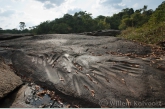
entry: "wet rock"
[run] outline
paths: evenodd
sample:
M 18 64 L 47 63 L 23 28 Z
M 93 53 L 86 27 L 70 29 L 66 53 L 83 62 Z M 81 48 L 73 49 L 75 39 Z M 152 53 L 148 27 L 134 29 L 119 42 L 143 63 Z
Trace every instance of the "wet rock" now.
M 44 89 L 37 85 L 33 83 L 32 84 L 34 85 L 31 85 L 31 83 L 29 83 L 22 86 L 22 87 L 9 94 L 9 96 L 5 97 L 2 102 L 1 100 L 0 108 L 33 108 L 62 108 L 67 106 L 70 105 L 70 107 L 74 107 L 74 105 L 76 105 L 82 107 L 86 107 L 83 103 L 83 105 L 80 103 L 76 103 L 77 100 L 72 99 L 67 99 L 64 97 L 60 95 L 54 93 L 56 92 L 52 91 L 49 90 L 45 89 Z M 38 93 L 45 93 L 42 96 L 37 94 Z M 71 106 L 69 103 L 69 101 L 72 104 Z M 36 93 L 33 93 L 34 92 Z
M 3 59 L 0 57 L 0 99 L 1 99 L 7 95 L 7 94 L 11 92 L 22 84 L 21 78 L 17 76 L 14 72 L 12 68 L 12 65 L 7 65 L 5 64 Z

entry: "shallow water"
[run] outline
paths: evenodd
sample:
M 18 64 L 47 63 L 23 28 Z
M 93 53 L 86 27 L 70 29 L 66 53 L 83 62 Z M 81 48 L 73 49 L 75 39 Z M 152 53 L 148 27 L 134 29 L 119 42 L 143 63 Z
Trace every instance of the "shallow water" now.
M 66 98 L 59 98 L 62 96 L 55 94 L 56 101 L 55 99 L 53 100 L 49 94 L 44 94 L 41 96 L 38 95 L 39 91 L 40 93 L 46 90 L 43 88 L 33 83 L 30 83 L 18 88 L 12 92 L 7 96 L 1 100 L 0 101 L 0 108 L 21 108 L 19 107 L 28 108 L 26 107 L 35 108 L 71 108 L 80 107 L 84 108 L 88 106 L 83 104 L 85 103 L 81 103 L 75 100 Z M 89 107 L 99 107 L 97 106 L 93 106 L 88 104 Z M 39 90 L 36 90 L 35 86 L 39 87 Z M 48 89 L 47 91 L 49 91 Z M 24 87 L 26 88 L 23 88 Z M 58 100 L 59 99 L 61 100 Z

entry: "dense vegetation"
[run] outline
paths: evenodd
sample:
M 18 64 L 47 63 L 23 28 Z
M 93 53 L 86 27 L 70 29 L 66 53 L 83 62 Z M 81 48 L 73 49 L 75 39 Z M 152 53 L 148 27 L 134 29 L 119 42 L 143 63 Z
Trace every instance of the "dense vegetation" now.
M 103 16 L 101 15 L 95 18 L 92 18 L 91 14 L 86 12 L 80 11 L 81 12 L 76 12 L 73 16 L 69 14 L 66 14 L 61 18 L 56 19 L 52 21 L 47 21 L 43 22 L 39 25 L 35 27 L 33 27 L 33 33 L 39 34 L 58 33 L 63 33 L 61 34 L 70 33 L 78 33 L 92 31 L 104 29 L 125 29 L 130 26 L 138 27 L 147 22 L 150 16 L 153 12 L 152 10 L 146 10 L 147 6 L 143 6 L 145 7 L 143 9 L 137 10 L 134 12 L 133 8 L 128 8 L 124 9 L 120 12 L 117 14 L 112 15 L 114 16 Z M 145 16 L 141 16 L 144 12 Z M 140 22 L 137 20 L 141 20 L 141 22 Z M 140 12 L 143 10 L 143 13 Z
M 145 20 L 148 22 L 143 23 L 139 26 L 138 27 L 134 26 L 129 26 L 124 30 L 123 30 L 121 35 L 119 35 L 128 39 L 135 40 L 137 41 L 146 43 L 151 44 L 156 44 L 160 42 L 165 42 L 165 1 L 163 2 L 162 3 L 162 4 L 157 7 L 155 11 L 151 14 L 150 13 L 150 17 Z M 141 14 L 141 16 L 145 17 L 145 14 Z M 139 23 L 144 22 L 141 20 L 139 20 Z M 130 16 L 129 21 L 131 18 Z
M 24 22 L 20 22 L 20 30 L 15 29 L 11 30 L 2 30 L 2 28 L 0 28 L 0 33 L 25 33 L 29 32 L 35 34 L 45 34 L 58 33 L 62 34 L 73 33 L 78 33 L 92 31 L 104 29 L 118 29 L 122 30 L 122 34 L 120 36 L 127 38 L 127 39 L 136 40 L 147 43 L 156 43 L 165 39 L 165 1 L 163 2 L 158 7 L 154 12 L 152 9 L 147 10 L 147 6 L 145 4 L 143 8 L 136 10 L 132 8 L 128 8 L 124 9 L 120 12 L 111 16 L 103 16 L 101 15 L 95 18 L 92 17 L 92 14 L 88 13 L 85 11 L 76 12 L 74 15 L 66 14 L 61 18 L 56 18 L 55 20 L 42 22 L 37 26 L 31 27 L 30 26 L 28 31 L 28 29 L 24 29 L 25 24 Z

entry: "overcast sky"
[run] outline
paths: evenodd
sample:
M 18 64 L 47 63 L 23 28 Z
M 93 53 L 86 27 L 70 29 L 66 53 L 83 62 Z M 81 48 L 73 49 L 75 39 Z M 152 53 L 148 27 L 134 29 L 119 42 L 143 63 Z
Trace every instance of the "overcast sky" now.
M 113 14 L 118 12 L 125 8 L 134 8 L 134 10 L 139 9 L 146 5 L 148 6 L 148 9 L 152 9 L 154 10 L 165 0 L 0 0 L 0 27 L 4 29 L 9 29 L 18 28 L 19 30 L 19 22 L 25 22 L 27 28 L 33 26 L 39 25 L 41 21 L 42 22 L 48 20 L 54 20 L 55 18 L 59 18 L 66 14 L 66 13 L 73 14 L 76 12 L 82 11 L 86 11 L 93 14 L 91 16 L 95 17 L 99 15 L 110 16 L 114 15 Z

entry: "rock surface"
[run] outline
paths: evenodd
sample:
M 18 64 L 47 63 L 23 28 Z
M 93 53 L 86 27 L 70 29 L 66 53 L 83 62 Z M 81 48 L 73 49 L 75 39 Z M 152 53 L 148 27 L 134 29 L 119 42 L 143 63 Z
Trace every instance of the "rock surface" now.
M 15 90 L 11 93 L 6 96 L 6 97 L 1 100 L 0 108 L 19 108 L 17 107 L 22 108 L 34 108 L 34 106 L 28 104 L 27 105 L 25 101 L 26 101 L 27 94 L 30 94 L 31 91 L 29 87 L 27 86 L 29 85 L 23 85 L 23 86 Z
M 120 34 L 120 30 L 100 30 L 98 31 L 88 32 L 80 33 L 80 35 L 85 35 L 98 36 L 115 36 Z
M 163 107 L 165 100 L 165 72 L 165 61 L 164 52 L 157 54 L 158 52 L 152 50 L 151 46 L 141 45 L 141 44 L 125 40 L 120 38 L 104 36 L 96 36 L 57 34 L 47 34 L 49 35 L 27 36 L 18 38 L 14 38 L 11 40 L 4 40 L 0 41 L 0 55 L 4 57 L 7 63 L 12 63 L 14 68 L 19 76 L 21 76 L 24 81 L 32 81 L 42 86 L 55 91 L 56 93 L 61 92 L 66 95 L 72 96 L 83 100 L 87 102 L 91 102 L 99 105 L 103 107 Z
M 20 86 L 22 83 L 21 78 L 17 76 L 11 68 L 11 67 L 7 65 L 4 63 L 2 58 L 0 58 L 0 99 L 1 99 L 16 88 Z

